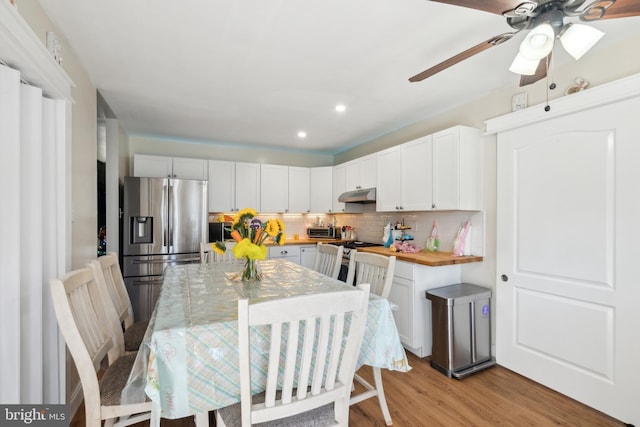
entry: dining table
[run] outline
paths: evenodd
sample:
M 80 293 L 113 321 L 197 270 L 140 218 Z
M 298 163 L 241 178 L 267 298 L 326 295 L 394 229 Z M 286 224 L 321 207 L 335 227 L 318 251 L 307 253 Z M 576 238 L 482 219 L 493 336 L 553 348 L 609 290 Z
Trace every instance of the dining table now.
M 195 415 L 197 425 L 208 425 L 208 412 L 240 402 L 240 376 L 238 360 L 238 333 L 237 310 L 238 300 L 247 298 L 251 304 L 263 301 L 314 293 L 355 290 L 355 287 L 285 259 L 260 260 L 261 281 L 241 281 L 242 261 L 226 261 L 207 264 L 191 264 L 168 266 L 165 270 L 160 293 L 129 379 L 121 397 L 122 403 L 132 403 L 149 398 L 153 403 L 152 419 L 159 417 L 173 419 Z M 411 369 L 401 342 L 389 301 L 370 293 L 365 332 L 357 367 L 365 365 L 396 371 L 407 372 Z M 266 366 L 255 365 L 252 369 L 266 370 Z

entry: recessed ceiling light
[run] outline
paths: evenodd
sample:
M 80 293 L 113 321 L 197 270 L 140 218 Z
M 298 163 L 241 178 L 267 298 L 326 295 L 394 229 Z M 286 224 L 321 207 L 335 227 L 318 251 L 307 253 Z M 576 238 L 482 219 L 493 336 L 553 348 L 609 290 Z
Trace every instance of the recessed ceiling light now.
M 297 135 L 300 138 L 306 138 L 307 134 L 305 131 L 299 131 Z
M 346 109 L 346 105 L 342 104 L 338 104 L 337 106 L 336 104 L 335 110 L 338 112 L 344 112 Z

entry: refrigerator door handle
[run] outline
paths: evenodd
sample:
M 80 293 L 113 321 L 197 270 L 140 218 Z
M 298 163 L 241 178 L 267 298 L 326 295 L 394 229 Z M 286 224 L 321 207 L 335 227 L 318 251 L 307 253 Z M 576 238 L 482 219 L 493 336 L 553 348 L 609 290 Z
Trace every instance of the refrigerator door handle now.
M 194 256 L 192 257 L 188 257 L 176 259 L 166 260 L 168 259 L 156 259 L 144 260 L 146 259 L 138 260 L 131 260 L 131 264 L 135 265 L 156 264 L 171 263 L 173 264 L 192 263 L 196 261 L 200 261 L 200 256 Z
M 173 197 L 174 188 L 170 182 L 169 186 L 168 197 L 168 240 L 169 251 L 172 252 L 173 250 L 173 243 L 174 239 L 173 232 L 174 232 L 173 227 L 174 208 Z

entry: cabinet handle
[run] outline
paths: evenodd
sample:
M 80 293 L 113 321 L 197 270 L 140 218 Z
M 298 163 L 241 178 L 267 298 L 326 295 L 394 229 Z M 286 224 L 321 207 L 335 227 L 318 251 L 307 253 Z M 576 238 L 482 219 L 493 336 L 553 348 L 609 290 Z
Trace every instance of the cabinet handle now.
M 434 209 L 436 208 L 436 204 L 434 202 L 432 205 L 433 210 Z
M 509 279 L 507 275 L 503 274 L 502 276 L 501 274 L 501 279 L 503 282 L 507 282 Z
M 288 254 L 288 251 L 284 250 L 283 250 L 279 253 L 281 254 L 285 255 L 283 254 Z

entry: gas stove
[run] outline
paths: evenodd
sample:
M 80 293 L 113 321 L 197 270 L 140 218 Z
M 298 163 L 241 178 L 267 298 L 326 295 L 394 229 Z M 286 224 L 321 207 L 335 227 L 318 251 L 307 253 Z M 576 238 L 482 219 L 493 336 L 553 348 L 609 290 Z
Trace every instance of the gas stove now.
M 348 249 L 356 249 L 360 248 L 365 247 L 384 246 L 382 245 L 383 244 L 358 241 L 349 241 L 342 244 L 343 247 L 344 245 L 345 250 Z
M 368 247 L 383 246 L 383 244 L 358 241 L 350 241 L 342 243 L 343 249 L 343 253 L 341 267 L 338 278 L 339 280 L 346 281 L 347 276 L 350 257 L 351 251 L 356 251 L 360 248 Z

